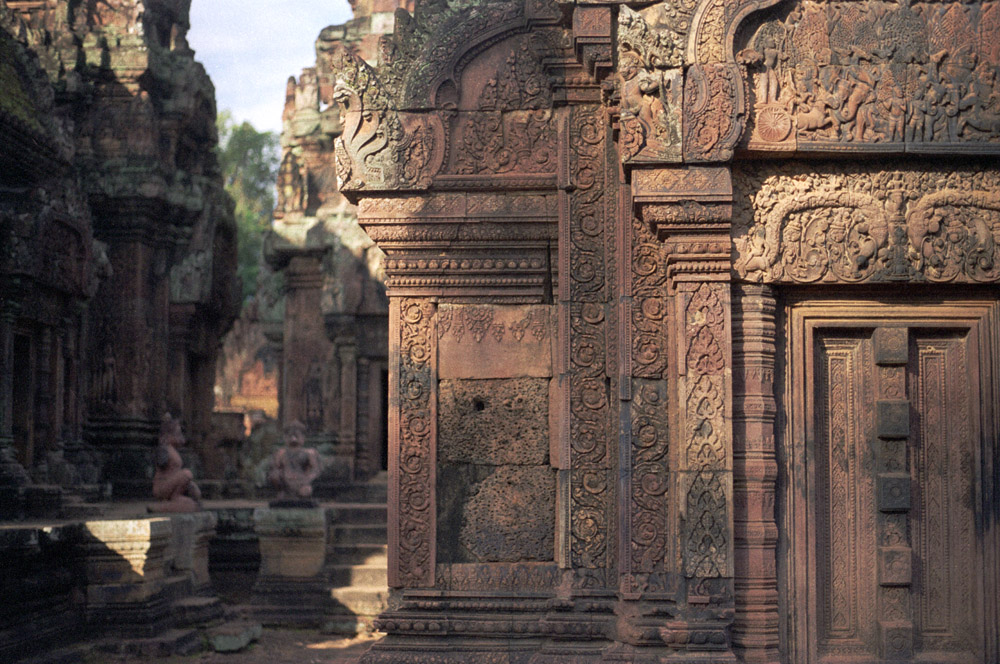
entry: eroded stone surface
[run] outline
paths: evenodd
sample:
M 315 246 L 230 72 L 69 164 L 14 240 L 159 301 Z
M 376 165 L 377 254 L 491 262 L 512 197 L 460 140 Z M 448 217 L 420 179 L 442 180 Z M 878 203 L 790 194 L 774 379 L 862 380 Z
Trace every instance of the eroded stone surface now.
M 499 468 L 472 488 L 472 494 L 464 511 L 459 539 L 463 546 L 480 562 L 549 561 L 553 555 L 553 544 L 555 496 L 555 470 L 543 466 L 531 467 L 508 467 Z
M 548 428 L 548 399 L 549 379 L 521 378 L 504 380 L 441 380 L 439 386 L 439 458 L 441 462 L 489 465 L 535 465 L 547 463 L 549 451 Z

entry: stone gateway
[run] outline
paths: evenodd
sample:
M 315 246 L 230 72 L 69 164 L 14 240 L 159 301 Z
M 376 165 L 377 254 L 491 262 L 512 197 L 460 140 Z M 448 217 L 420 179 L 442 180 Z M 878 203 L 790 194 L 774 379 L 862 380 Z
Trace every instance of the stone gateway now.
M 334 144 L 341 191 L 357 204 L 360 224 L 385 253 L 389 300 L 389 582 L 395 597 L 378 624 L 388 635 L 363 658 L 365 663 L 778 662 L 998 661 L 1000 574 L 996 468 L 1000 425 L 1000 168 L 1000 2 L 794 0 L 681 0 L 654 3 L 493 0 L 459 3 L 427 0 L 399 13 L 374 66 L 334 43 L 325 43 L 315 70 L 321 101 L 343 108 L 343 132 Z

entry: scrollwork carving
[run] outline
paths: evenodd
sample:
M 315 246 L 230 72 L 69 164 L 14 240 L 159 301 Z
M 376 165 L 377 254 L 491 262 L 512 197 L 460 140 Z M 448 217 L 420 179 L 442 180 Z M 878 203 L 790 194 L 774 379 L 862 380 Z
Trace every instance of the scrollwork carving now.
M 608 463 L 607 434 L 610 406 L 606 389 L 608 328 L 605 306 L 607 300 L 604 192 L 604 125 L 600 107 L 589 105 L 571 108 L 569 124 L 570 178 L 576 188 L 570 197 L 569 275 L 570 317 L 570 425 L 571 457 L 570 524 L 572 564 L 576 567 L 587 569 L 604 569 L 607 563 L 608 535 Z
M 398 582 L 405 587 L 423 587 L 431 584 L 433 577 L 432 543 L 436 535 L 434 531 L 435 502 L 434 498 L 433 441 L 435 426 L 431 413 L 432 385 L 431 358 L 433 350 L 432 322 L 437 307 L 425 300 L 407 298 L 400 301 L 399 418 L 399 485 L 397 539 L 398 547 Z
M 793 176 L 772 174 L 759 181 L 759 189 L 750 195 L 752 210 L 745 206 L 734 227 L 735 272 L 746 280 L 779 283 L 913 281 L 982 283 L 1000 281 L 1000 198 L 994 173 L 956 172 L 945 182 L 918 171 L 866 171 L 855 175 L 838 169 L 801 180 Z M 744 226 L 752 214 L 755 221 Z
M 741 71 L 737 64 L 713 64 L 709 65 L 694 65 L 688 69 L 684 85 L 683 146 L 685 161 L 698 162 L 727 161 L 732 157 L 732 151 L 743 131 L 746 114 Z

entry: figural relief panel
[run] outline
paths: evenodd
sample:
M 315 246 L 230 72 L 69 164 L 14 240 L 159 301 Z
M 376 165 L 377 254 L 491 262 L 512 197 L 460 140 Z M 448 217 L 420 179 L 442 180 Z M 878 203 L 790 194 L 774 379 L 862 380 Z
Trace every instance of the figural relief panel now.
M 857 2 L 812 0 L 795 4 L 783 19 L 770 20 L 759 27 L 739 55 L 749 65 L 753 103 L 753 129 L 748 147 L 755 150 L 879 151 L 939 151 L 996 153 L 1000 148 L 1000 54 L 995 33 L 1000 26 L 1000 2 Z
M 737 206 L 733 226 L 735 272 L 745 280 L 778 283 L 850 283 L 891 281 L 988 283 L 1000 280 L 1000 179 L 995 172 L 976 167 L 956 167 L 944 175 L 919 169 L 827 166 L 817 170 L 798 164 L 779 166 L 755 165 L 736 170 Z

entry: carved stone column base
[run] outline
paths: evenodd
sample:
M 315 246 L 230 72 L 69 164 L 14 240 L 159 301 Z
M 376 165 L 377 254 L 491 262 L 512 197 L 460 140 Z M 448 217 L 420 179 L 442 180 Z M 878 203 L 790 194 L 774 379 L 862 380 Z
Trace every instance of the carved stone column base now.
M 98 630 L 113 630 L 115 634 L 131 636 L 153 636 L 166 628 L 169 621 L 169 598 L 165 590 L 168 562 L 166 555 L 171 543 L 173 525 L 170 518 L 142 519 L 87 522 L 84 527 L 85 566 L 87 583 L 86 592 L 86 621 L 89 627 Z

